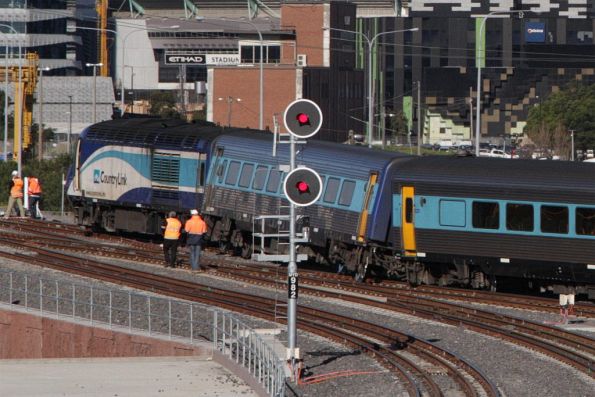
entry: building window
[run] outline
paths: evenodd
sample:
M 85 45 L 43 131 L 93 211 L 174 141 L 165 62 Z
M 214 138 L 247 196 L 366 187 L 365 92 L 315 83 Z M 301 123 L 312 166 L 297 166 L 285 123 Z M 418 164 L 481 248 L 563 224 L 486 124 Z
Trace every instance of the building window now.
M 246 63 L 255 64 L 260 63 L 260 44 L 240 44 L 240 50 L 241 62 Z M 263 50 L 263 63 L 279 63 L 281 54 L 280 45 L 274 44 L 266 44 L 262 46 Z
M 560 206 L 541 206 L 541 231 L 544 233 L 549 233 L 564 234 L 568 233 L 568 208 Z
M 506 209 L 506 224 L 507 230 L 520 231 L 533 231 L 534 227 L 534 211 L 532 205 L 522 204 L 507 204 Z
M 578 207 L 576 210 L 576 233 L 580 235 L 586 235 L 595 236 L 595 208 L 582 208 Z
M 492 202 L 473 202 L 472 207 L 472 223 L 474 228 L 483 229 L 499 229 L 499 207 L 498 203 Z

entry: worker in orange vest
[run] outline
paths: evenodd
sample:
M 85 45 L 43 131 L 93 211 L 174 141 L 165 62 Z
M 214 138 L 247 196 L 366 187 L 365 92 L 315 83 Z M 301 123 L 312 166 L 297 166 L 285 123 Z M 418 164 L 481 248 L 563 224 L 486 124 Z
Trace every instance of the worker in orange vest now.
M 37 177 L 32 176 L 28 178 L 28 187 L 29 205 L 29 209 L 31 218 L 36 219 L 41 218 L 39 210 L 39 205 L 41 198 L 42 190 L 41 185 Z
M 19 174 L 16 170 L 12 172 L 12 178 L 10 182 L 9 187 L 10 194 L 7 209 L 4 215 L 5 219 L 9 217 L 16 201 L 20 213 L 20 217 L 24 217 L 25 213 L 23 205 L 23 189 L 24 183 Z
M 200 264 L 199 262 L 204 235 L 207 231 L 207 225 L 196 209 L 190 210 L 191 218 L 186 221 L 184 229 L 187 233 L 187 239 L 186 243 L 189 247 L 190 255 L 191 267 L 193 271 L 200 271 Z
M 165 225 L 161 227 L 164 229 L 164 234 L 163 247 L 165 259 L 165 267 L 169 267 L 174 268 L 176 264 L 177 249 L 179 242 L 180 233 L 182 226 L 181 222 L 177 219 L 175 211 L 171 211 L 165 221 Z

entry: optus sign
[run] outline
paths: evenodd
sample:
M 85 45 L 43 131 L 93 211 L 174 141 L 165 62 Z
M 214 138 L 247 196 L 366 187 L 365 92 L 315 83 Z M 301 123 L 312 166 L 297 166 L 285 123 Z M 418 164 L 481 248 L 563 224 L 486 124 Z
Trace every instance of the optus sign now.
M 546 30 L 545 23 L 537 22 L 527 22 L 525 25 L 525 41 L 531 43 L 538 43 L 536 42 L 543 43 L 545 40 Z

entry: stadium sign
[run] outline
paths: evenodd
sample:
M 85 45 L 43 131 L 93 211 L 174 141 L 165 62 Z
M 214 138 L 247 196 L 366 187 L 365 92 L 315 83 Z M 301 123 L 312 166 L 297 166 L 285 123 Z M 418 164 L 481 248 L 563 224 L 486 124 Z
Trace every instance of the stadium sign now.
M 239 54 L 165 54 L 165 64 L 172 65 L 214 65 L 218 66 L 233 65 L 239 65 L 241 60 Z

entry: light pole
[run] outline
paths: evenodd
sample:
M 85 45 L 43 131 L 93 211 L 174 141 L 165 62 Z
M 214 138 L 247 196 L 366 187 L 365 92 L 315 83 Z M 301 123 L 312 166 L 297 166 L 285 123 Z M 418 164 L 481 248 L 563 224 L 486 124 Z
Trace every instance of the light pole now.
M 93 67 L 93 123 L 96 123 L 96 93 L 97 85 L 96 87 L 97 67 L 103 66 L 103 63 L 86 63 L 87 68 L 88 67 Z
M 239 23 L 244 23 L 250 25 L 257 33 L 259 37 L 260 47 L 259 79 L 259 129 L 263 131 L 264 125 L 264 94 L 263 61 L 263 37 L 261 32 L 259 28 L 252 22 L 248 20 L 222 18 L 221 20 L 230 22 Z M 209 22 L 209 20 L 204 20 L 206 19 L 197 15 L 196 20 L 200 22 Z
M 43 72 L 52 70 L 48 67 L 39 68 L 40 76 L 40 88 L 38 97 L 39 97 L 40 108 L 39 113 L 38 141 L 38 159 L 40 162 L 43 158 L 43 96 L 44 92 L 43 87 Z
M 17 163 L 17 170 L 20 176 L 21 175 L 22 167 L 22 121 L 23 99 L 22 97 L 18 104 L 19 110 L 18 115 L 19 113 L 20 120 L 15 120 L 15 125 L 18 125 L 18 142 L 13 142 L 13 152 L 15 144 L 18 146 Z M 22 66 L 21 62 L 22 56 L 22 46 L 19 40 L 18 43 L 19 52 L 18 67 L 18 89 L 22 91 Z M 0 27 L 4 27 L 9 28 L 16 36 L 18 33 L 17 31 L 13 26 L 5 24 L 0 24 Z M 7 155 L 6 150 L 7 142 L 6 144 L 7 134 L 5 134 L 5 144 L 4 148 L 5 152 L 5 160 Z M 5 126 L 7 125 L 6 110 L 5 112 Z M 16 101 L 15 99 L 15 110 L 17 105 Z M 6 101 L 8 99 L 6 90 Z M 21 95 L 25 94 L 21 92 Z
M 476 120 L 475 145 L 476 149 L 474 155 L 479 156 L 481 117 L 481 75 L 482 63 L 485 57 L 485 41 L 482 45 L 477 42 L 476 49 L 477 86 L 476 101 Z M 517 10 L 506 10 L 504 11 L 495 11 L 491 12 L 486 15 L 480 16 L 482 20 L 476 40 L 482 39 L 487 19 L 494 16 L 498 16 L 502 18 L 506 18 L 506 14 L 514 14 L 518 13 L 520 19 L 525 11 Z
M 6 34 L 2 32 L 2 33 L 6 40 L 5 45 L 5 76 L 4 99 L 4 144 L 3 151 L 4 157 L 3 159 L 5 163 L 8 159 L 7 154 L 7 148 L 8 126 L 8 78 L 9 80 L 8 73 L 8 38 Z
M 71 144 L 72 124 L 72 95 L 68 95 L 69 101 L 69 127 L 67 139 L 67 152 L 70 156 L 71 150 Z
M 228 119 L 227 127 L 231 127 L 232 108 L 232 104 L 234 101 L 241 102 L 241 98 L 234 98 L 231 96 L 226 97 L 228 98 L 221 98 L 223 97 L 218 98 L 219 101 L 223 101 L 226 100 L 228 104 L 227 121 Z
M 372 82 L 372 49 L 377 38 L 384 35 L 396 33 L 417 31 L 419 28 L 415 28 L 400 30 L 396 30 L 378 33 L 370 39 L 369 37 L 362 32 L 329 27 L 325 29 L 343 32 L 357 34 L 361 35 L 367 42 L 368 46 L 368 148 L 372 147 L 374 108 L 374 88 Z
M 178 29 L 181 25 L 173 25 L 169 27 L 165 27 L 161 29 L 155 28 L 141 28 L 132 30 L 125 35 L 123 39 L 120 40 L 122 48 L 121 52 L 122 56 L 121 80 L 121 116 L 123 116 L 125 112 L 125 107 L 124 103 L 125 99 L 124 86 L 124 66 L 125 44 L 127 39 L 132 33 L 144 31 L 158 31 L 163 30 Z M 108 29 L 103 29 L 87 27 L 83 27 L 77 26 L 76 29 L 98 31 L 104 31 L 112 33 L 117 37 L 121 37 L 120 33 L 114 30 Z
M 126 67 L 127 68 L 130 68 L 131 72 L 130 73 L 131 89 L 131 93 L 128 93 L 132 95 L 131 108 L 131 113 L 134 114 L 134 75 L 135 77 L 134 70 L 134 66 L 126 65 L 124 65 L 124 71 Z M 124 104 L 124 108 L 125 110 L 125 106 Z

